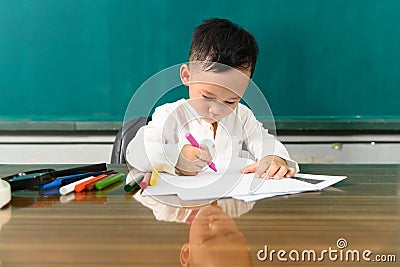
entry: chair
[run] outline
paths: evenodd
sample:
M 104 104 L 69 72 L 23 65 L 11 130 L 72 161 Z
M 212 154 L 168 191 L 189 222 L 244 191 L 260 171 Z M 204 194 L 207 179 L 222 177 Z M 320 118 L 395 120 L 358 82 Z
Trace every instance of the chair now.
M 146 125 L 151 119 L 151 117 L 141 117 L 131 120 L 124 124 L 117 134 L 114 143 L 111 155 L 111 164 L 127 164 L 125 156 L 126 149 L 129 143 L 135 136 L 137 132 L 142 126 Z

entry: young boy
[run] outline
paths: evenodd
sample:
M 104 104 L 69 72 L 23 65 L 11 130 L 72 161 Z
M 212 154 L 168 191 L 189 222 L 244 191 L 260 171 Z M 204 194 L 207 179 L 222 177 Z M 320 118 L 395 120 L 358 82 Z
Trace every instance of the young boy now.
M 256 177 L 274 178 L 291 177 L 298 171 L 298 164 L 291 160 L 285 147 L 264 129 L 261 123 L 257 121 L 251 110 L 244 105 L 239 103 L 252 77 L 256 63 L 258 51 L 257 43 L 251 34 L 228 20 L 215 18 L 207 20 L 195 29 L 190 50 L 190 63 L 180 66 L 180 77 L 183 84 L 189 88 L 189 100 L 184 99 L 157 107 L 148 125 L 141 128 L 128 146 L 126 157 L 129 164 L 141 171 L 151 171 L 155 168 L 168 173 L 182 175 L 196 175 L 212 161 L 229 160 L 240 157 L 242 153 L 242 146 L 246 144 L 247 150 L 256 162 L 242 168 L 241 173 L 255 173 Z M 185 136 L 189 131 L 202 145 L 198 148 L 190 144 Z

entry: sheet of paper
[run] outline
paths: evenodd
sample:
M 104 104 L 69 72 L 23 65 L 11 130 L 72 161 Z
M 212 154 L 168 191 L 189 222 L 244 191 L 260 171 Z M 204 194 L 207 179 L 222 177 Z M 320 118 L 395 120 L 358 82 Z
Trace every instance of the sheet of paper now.
M 215 162 L 218 172 L 216 173 L 208 168 L 201 172 L 196 176 L 177 176 L 164 173 L 159 173 L 159 176 L 157 185 L 148 187 L 144 192 L 145 194 L 158 195 L 176 194 L 183 200 L 194 200 L 227 197 L 230 191 L 235 188 L 241 182 L 243 177 L 246 176 L 253 177 L 253 174 L 244 175 L 240 173 L 240 169 L 248 164 L 252 163 L 252 160 L 242 159 L 237 159 L 228 162 L 224 161 Z M 238 186 L 244 191 L 240 194 L 247 194 L 247 188 L 243 188 L 243 186 Z
M 298 173 L 295 175 L 295 179 L 299 179 L 304 182 L 312 183 L 313 184 L 320 190 L 327 188 L 332 185 L 341 181 L 347 178 L 346 176 L 338 176 L 318 175 Z M 245 201 L 246 202 L 256 201 L 261 199 L 268 198 L 281 195 L 286 195 L 286 193 L 273 193 L 271 194 L 252 194 L 240 196 L 234 196 L 233 198 Z M 292 192 L 289 194 L 296 194 L 306 192 L 308 191 L 299 191 L 297 192 Z
M 345 176 L 331 176 L 304 174 L 298 173 L 295 179 L 290 178 L 286 178 L 278 180 L 271 179 L 267 180 L 260 178 L 254 178 L 254 174 L 241 174 L 240 169 L 250 163 L 245 159 L 239 159 L 228 162 L 216 162 L 218 172 L 216 173 L 211 170 L 207 169 L 196 176 L 176 176 L 164 173 L 159 173 L 158 185 L 147 187 L 144 193 L 150 195 L 167 195 L 176 194 L 181 199 L 185 201 L 226 198 L 231 197 L 248 201 L 252 201 L 268 197 L 310 191 L 317 191 L 336 183 L 346 178 Z

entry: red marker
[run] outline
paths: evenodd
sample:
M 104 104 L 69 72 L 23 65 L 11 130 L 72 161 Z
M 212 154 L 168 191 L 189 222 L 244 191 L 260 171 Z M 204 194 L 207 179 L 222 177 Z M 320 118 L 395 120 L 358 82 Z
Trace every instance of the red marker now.
M 185 136 L 188 141 L 189 141 L 191 145 L 200 149 L 201 149 L 199 144 L 194 138 L 191 134 L 192 133 L 187 133 Z M 209 163 L 208 161 L 208 166 L 213 170 L 216 172 L 217 172 L 217 170 L 214 163 L 211 160 Z
M 140 184 L 140 188 L 143 190 L 147 188 L 149 184 L 151 176 L 151 173 L 146 173 L 141 183 Z

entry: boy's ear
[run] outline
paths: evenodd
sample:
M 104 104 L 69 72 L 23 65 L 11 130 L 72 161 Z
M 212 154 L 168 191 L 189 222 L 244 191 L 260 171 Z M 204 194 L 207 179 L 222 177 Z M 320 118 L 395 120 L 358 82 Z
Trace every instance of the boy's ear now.
M 189 265 L 190 250 L 190 246 L 189 243 L 186 243 L 182 245 L 180 253 L 180 260 L 181 266 L 183 266 L 185 267 Z
M 182 82 L 185 86 L 189 86 L 190 78 L 190 73 L 189 66 L 187 64 L 183 64 L 180 68 L 180 77 Z

